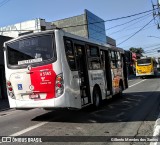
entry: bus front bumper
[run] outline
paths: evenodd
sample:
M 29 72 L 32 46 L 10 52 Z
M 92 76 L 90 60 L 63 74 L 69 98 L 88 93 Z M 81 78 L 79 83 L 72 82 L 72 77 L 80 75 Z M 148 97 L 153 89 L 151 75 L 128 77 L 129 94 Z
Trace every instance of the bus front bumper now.
M 140 74 L 136 73 L 136 76 L 153 76 L 154 74 L 154 72 L 150 72 L 152 73 L 146 73 Z

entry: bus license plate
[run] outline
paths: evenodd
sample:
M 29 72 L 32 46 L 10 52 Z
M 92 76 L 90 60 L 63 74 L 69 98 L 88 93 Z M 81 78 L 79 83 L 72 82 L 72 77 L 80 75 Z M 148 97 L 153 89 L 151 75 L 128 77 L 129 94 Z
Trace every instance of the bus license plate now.
M 29 95 L 29 98 L 32 99 L 39 99 L 39 97 L 40 99 L 39 94 L 33 94 Z

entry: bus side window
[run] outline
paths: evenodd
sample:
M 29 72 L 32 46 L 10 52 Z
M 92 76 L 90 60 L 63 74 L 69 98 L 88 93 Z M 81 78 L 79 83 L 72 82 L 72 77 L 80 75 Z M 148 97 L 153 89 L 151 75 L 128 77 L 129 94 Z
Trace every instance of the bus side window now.
M 109 51 L 110 55 L 111 63 L 111 68 L 117 68 L 116 56 L 114 51 Z
M 116 52 L 117 56 L 117 68 L 122 68 L 122 61 L 120 52 Z
M 102 69 L 105 69 L 105 55 L 104 51 L 100 51 L 101 64 Z
M 87 48 L 88 61 L 88 65 L 90 70 L 96 70 L 101 68 L 100 56 L 99 52 L 99 48 L 95 46 L 89 46 L 88 50 Z
M 75 57 L 74 53 L 73 44 L 71 40 L 65 40 L 65 48 L 66 56 L 68 61 L 69 67 L 70 65 L 71 70 L 76 70 L 76 66 Z
M 117 52 L 118 60 L 121 60 L 121 56 L 120 52 Z
M 122 68 L 122 63 L 121 56 L 120 52 L 116 51 L 109 51 L 110 55 L 111 63 L 111 68 Z

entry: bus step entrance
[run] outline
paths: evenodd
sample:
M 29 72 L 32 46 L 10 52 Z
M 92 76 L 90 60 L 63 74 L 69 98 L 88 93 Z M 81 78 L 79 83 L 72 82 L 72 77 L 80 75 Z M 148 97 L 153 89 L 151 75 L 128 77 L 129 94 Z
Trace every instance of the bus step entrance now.
M 81 98 L 82 106 L 88 104 L 89 102 L 89 100 L 87 99 L 89 99 L 87 95 L 87 89 L 86 91 L 87 87 L 85 86 L 81 86 Z
M 88 97 L 84 96 L 81 97 L 82 106 L 88 104 L 89 102 Z

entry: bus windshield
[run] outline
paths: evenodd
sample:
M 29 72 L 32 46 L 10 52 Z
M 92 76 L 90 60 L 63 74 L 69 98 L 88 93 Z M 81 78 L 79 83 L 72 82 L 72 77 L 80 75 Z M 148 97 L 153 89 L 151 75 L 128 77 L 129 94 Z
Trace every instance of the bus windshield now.
M 53 59 L 54 55 L 53 44 L 53 35 L 43 35 L 35 37 L 30 37 L 23 39 L 18 40 L 7 44 L 7 54 L 8 64 L 11 65 L 20 65 L 36 63 L 45 61 Z
M 147 65 L 151 64 L 151 59 L 141 59 L 137 60 L 137 65 Z

